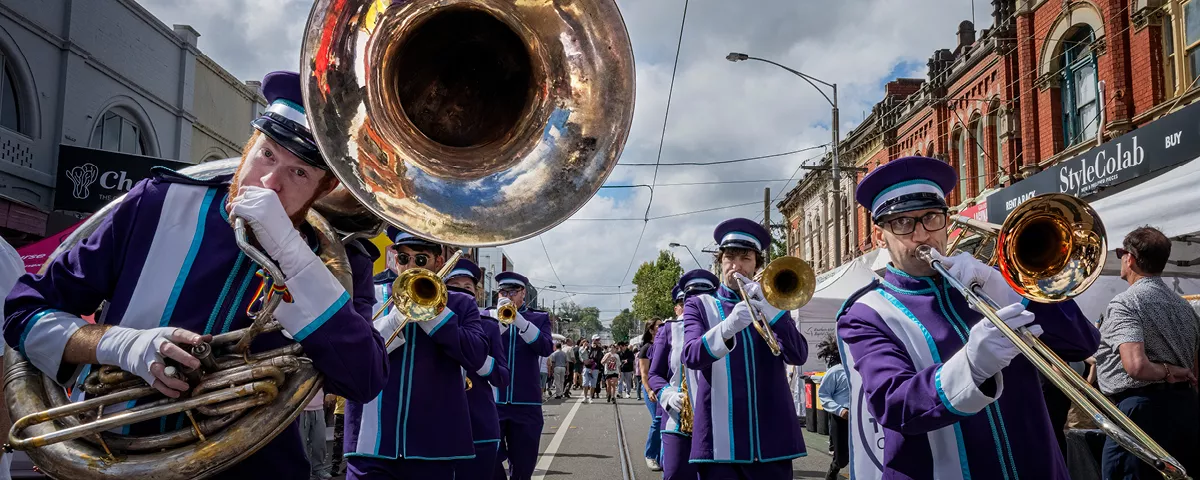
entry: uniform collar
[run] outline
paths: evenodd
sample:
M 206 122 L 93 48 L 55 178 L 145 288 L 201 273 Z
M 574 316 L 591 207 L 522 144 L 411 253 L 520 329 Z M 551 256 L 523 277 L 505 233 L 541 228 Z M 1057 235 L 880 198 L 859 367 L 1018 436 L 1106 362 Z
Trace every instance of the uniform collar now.
M 716 294 L 719 299 L 725 302 L 736 303 L 741 301 L 740 295 L 722 283 L 720 287 L 717 289 Z
M 904 272 L 895 268 L 890 262 L 886 268 L 884 276 L 884 282 L 899 289 L 914 291 L 918 291 L 931 288 L 939 283 L 941 278 L 928 276 L 915 276 Z

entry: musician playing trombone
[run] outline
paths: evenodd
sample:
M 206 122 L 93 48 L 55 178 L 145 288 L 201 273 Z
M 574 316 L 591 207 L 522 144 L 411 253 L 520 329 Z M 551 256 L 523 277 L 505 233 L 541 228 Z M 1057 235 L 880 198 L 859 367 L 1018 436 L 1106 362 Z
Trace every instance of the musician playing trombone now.
M 675 317 L 667 320 L 659 330 L 654 340 L 654 348 L 649 373 L 648 383 L 658 402 L 662 419 L 662 467 L 664 480 L 697 480 L 697 465 L 689 463 L 691 448 L 691 430 L 683 428 L 680 416 L 684 403 L 683 397 L 691 391 L 684 392 L 682 360 L 685 333 L 683 318 L 685 298 L 700 295 L 710 295 L 715 292 L 718 281 L 716 275 L 704 269 L 695 269 L 684 274 L 673 289 Z
M 201 180 L 163 169 L 135 185 L 93 233 L 50 264 L 44 276 L 23 276 L 6 301 L 5 341 L 64 387 L 74 387 L 73 401 L 82 398 L 82 383 L 94 364 L 114 366 L 136 375 L 167 397 L 178 398 L 192 386 L 166 369 L 168 359 L 189 370 L 200 366 L 199 360 L 176 344 L 197 344 L 211 336 L 251 326 L 249 313 L 261 301 L 256 293 L 271 288 L 258 265 L 239 248 L 229 217 L 245 219 L 261 249 L 279 266 L 287 286 L 284 301 L 273 313 L 284 330 L 255 336 L 251 351 L 265 351 L 296 341 L 323 376 L 325 391 L 364 403 L 378 395 L 388 377 L 382 338 L 369 325 L 372 252 L 350 247 L 347 252 L 353 272 L 353 292 L 348 292 L 321 261 L 315 232 L 304 220 L 310 205 L 338 185 L 315 143 L 304 116 L 299 75 L 291 72 L 273 72 L 264 77 L 261 91 L 270 104 L 262 116 L 251 123 L 256 130 L 246 145 L 236 174 Z M 245 460 L 219 474 L 224 478 L 308 479 L 309 466 L 296 422 Z M 127 426 L 123 434 L 150 435 L 192 427 L 181 414 Z M 92 325 L 80 317 L 96 311 L 103 301 L 109 302 L 102 318 Z M 121 403 L 105 409 L 108 415 L 132 406 L 135 402 Z M 144 396 L 137 405 L 157 400 Z
M 489 479 L 493 474 L 501 435 L 495 398 L 495 389 L 503 389 L 508 386 L 510 379 L 505 345 L 501 339 L 500 324 L 485 310 L 481 310 L 481 326 L 485 336 L 488 355 L 482 367 L 475 371 L 467 371 L 466 375 L 473 383 L 467 395 L 476 458 L 462 462 L 457 471 L 457 478 Z M 462 292 L 477 298 L 477 286 L 483 277 L 477 264 L 463 257 L 444 278 L 449 290 Z
M 808 346 L 789 313 L 774 307 L 765 300 L 761 286 L 750 279 L 763 264 L 763 251 L 771 245 L 768 230 L 750 219 L 736 218 L 721 223 L 715 229 L 714 238 L 719 247 L 717 258 L 721 268 L 721 283 L 714 295 L 701 295 L 686 299 L 683 315 L 685 330 L 683 365 L 694 373 L 695 382 L 688 385 L 694 411 L 691 462 L 697 464 L 702 480 L 746 479 L 792 479 L 792 460 L 806 454 L 785 372 L 785 364 L 802 365 L 807 358 Z M 781 351 L 779 356 L 773 355 L 763 334 L 776 336 Z M 750 327 L 755 316 L 761 316 L 769 326 L 760 331 Z M 740 281 L 745 289 L 737 288 Z
M 346 479 L 375 479 L 452 480 L 463 462 L 475 456 L 463 369 L 478 372 L 488 361 L 487 344 L 474 298 L 468 294 L 448 289 L 445 308 L 429 319 L 410 318 L 401 304 L 390 305 L 373 323 L 386 340 L 395 336 L 387 348 L 390 365 L 387 385 L 381 394 L 368 401 L 347 401 L 345 409 L 346 431 L 344 441 L 347 462 Z M 443 246 L 390 226 L 387 233 L 393 244 L 387 248 L 386 261 L 389 269 L 399 275 L 411 269 L 441 270 L 445 261 Z M 382 310 L 393 294 L 390 283 L 380 286 L 377 310 Z
M 838 316 L 837 331 L 851 385 L 851 474 L 853 478 L 1069 479 L 1047 414 L 1036 369 L 994 325 L 971 307 L 962 295 L 916 254 L 918 246 L 928 245 L 951 274 L 965 285 L 980 284 L 984 292 L 1001 306 L 996 315 L 1014 329 L 1025 326 L 1067 361 L 1084 360 L 1096 350 L 1100 336 L 1072 300 L 1054 304 L 1029 303 L 1016 294 L 999 272 L 966 253 L 944 257 L 948 234 L 946 197 L 958 181 L 954 168 L 944 162 L 924 157 L 906 157 L 887 163 L 867 175 L 858 186 L 856 200 L 870 213 L 875 225 L 874 240 L 888 249 L 891 260 L 883 277 L 853 294 Z

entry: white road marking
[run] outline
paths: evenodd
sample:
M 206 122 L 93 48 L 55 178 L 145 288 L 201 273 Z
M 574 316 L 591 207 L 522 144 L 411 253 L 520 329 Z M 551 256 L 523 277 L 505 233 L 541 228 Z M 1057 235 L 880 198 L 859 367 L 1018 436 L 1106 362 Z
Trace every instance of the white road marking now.
M 569 412 L 560 426 L 546 449 L 541 455 L 535 467 L 535 474 L 531 480 L 544 480 L 545 474 L 549 469 L 556 453 L 570 427 L 572 421 L 584 399 L 579 398 Z

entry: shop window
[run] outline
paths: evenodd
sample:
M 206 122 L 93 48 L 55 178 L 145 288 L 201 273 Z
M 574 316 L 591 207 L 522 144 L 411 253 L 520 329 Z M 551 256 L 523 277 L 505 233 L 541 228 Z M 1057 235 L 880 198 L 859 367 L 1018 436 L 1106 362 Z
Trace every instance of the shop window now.
M 1063 118 L 1064 147 L 1069 147 L 1094 138 L 1099 131 L 1099 104 L 1097 92 L 1098 86 L 1095 55 L 1091 48 L 1094 38 L 1092 28 L 1083 25 L 1064 39 L 1062 52 L 1061 95 Z
M 129 114 L 120 109 L 112 109 L 103 114 L 94 128 L 89 146 L 93 148 L 138 155 L 144 155 L 146 150 L 143 130 L 138 122 Z
M 1163 7 L 1164 17 L 1162 23 L 1163 57 L 1163 68 L 1165 84 L 1165 98 L 1171 98 L 1177 93 L 1185 91 L 1195 87 L 1196 78 L 1200 76 L 1200 0 L 1184 0 L 1176 2 L 1168 1 Z
M 0 126 L 12 131 L 27 134 L 22 117 L 23 107 L 20 103 L 19 86 L 15 80 L 12 64 L 4 54 L 0 52 Z

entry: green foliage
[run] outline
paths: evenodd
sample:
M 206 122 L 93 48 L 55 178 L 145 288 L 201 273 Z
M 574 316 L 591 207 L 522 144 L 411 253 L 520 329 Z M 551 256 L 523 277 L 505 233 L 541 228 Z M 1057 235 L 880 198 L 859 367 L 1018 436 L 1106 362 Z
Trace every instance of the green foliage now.
M 638 328 L 640 323 L 629 309 L 624 309 L 613 319 L 610 327 L 614 342 L 628 342 Z
M 787 248 L 787 224 L 773 224 L 771 230 L 772 241 L 771 244 L 771 258 L 773 259 L 788 255 Z
M 569 339 L 587 338 L 602 331 L 603 327 L 599 320 L 600 310 L 596 307 L 582 307 L 570 301 L 558 303 L 555 308 L 555 313 L 561 323 L 561 333 Z
M 653 317 L 668 318 L 674 315 L 673 302 L 671 295 L 671 290 L 677 283 L 683 272 L 680 262 L 671 252 L 662 250 L 655 262 L 642 263 L 632 280 L 637 289 L 632 301 L 632 312 L 636 320 L 647 320 Z

